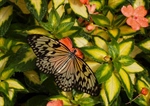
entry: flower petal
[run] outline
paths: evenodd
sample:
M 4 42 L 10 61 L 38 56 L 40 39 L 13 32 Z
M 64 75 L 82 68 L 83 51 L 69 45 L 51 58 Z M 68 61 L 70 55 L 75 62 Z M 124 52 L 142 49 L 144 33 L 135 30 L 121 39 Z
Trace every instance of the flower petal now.
M 139 17 L 135 20 L 140 24 L 141 27 L 148 27 L 149 26 L 148 23 L 148 19 L 143 17 Z
M 138 24 L 138 22 L 134 19 L 131 17 L 129 17 L 126 22 L 127 22 L 127 24 L 131 26 L 133 30 L 139 30 L 140 28 L 140 24 Z
M 147 11 L 144 6 L 141 6 L 137 7 L 134 11 L 133 16 L 140 17 L 144 17 L 147 13 Z
M 133 16 L 132 15 L 134 11 L 133 7 L 130 5 L 126 6 L 128 7 L 124 6 L 122 7 L 121 10 L 122 14 L 127 17 Z
M 61 100 L 52 100 L 54 101 L 49 101 L 46 106 L 63 106 L 63 101 Z
M 88 12 L 91 14 L 93 14 L 96 8 L 96 5 L 94 4 L 90 5 L 89 3 L 88 5 L 86 5 L 88 9 Z

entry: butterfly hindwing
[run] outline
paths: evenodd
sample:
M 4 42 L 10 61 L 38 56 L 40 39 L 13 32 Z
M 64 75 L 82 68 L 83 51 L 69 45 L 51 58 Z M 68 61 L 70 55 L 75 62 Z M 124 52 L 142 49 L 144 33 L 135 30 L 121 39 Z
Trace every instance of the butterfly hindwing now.
M 88 65 L 81 59 L 77 57 L 76 58 L 75 60 L 77 64 L 75 64 L 75 68 L 77 72 L 76 73 L 75 78 L 77 82 L 77 84 L 76 88 L 81 91 L 84 92 L 88 93 L 92 95 L 96 95 L 95 96 L 99 94 L 100 89 L 99 88 L 98 83 L 94 74 Z
M 75 51 L 73 52 L 70 51 L 65 45 L 58 41 L 53 39 L 46 36 L 38 35 L 29 35 L 28 37 L 28 41 L 30 45 L 37 57 L 37 59 L 36 64 L 39 69 L 45 73 L 49 73 L 54 75 L 55 77 L 56 85 L 57 83 L 58 87 L 64 91 L 70 91 L 74 88 L 76 88 L 81 91 L 84 92 L 88 93 L 95 96 L 99 94 L 99 89 L 97 81 L 92 71 L 88 65 L 80 58 L 75 55 Z

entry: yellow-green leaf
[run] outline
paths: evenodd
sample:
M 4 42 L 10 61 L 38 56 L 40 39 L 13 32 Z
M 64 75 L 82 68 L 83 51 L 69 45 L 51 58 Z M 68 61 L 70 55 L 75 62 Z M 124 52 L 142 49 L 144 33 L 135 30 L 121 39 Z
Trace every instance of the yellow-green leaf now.
M 53 0 L 53 2 L 55 9 L 59 7 L 57 6 L 59 6 L 65 1 L 63 0 Z
M 0 96 L 0 106 L 4 106 L 4 97 Z
M 25 53 L 25 57 L 23 59 L 20 63 L 24 63 L 22 62 L 26 63 L 30 60 L 36 59 L 35 58 L 36 56 L 35 55 L 31 49 L 30 47 L 29 50 L 29 51 Z
M 95 36 L 94 39 L 95 45 L 105 50 L 106 51 L 108 51 L 108 47 L 106 41 L 103 39 L 97 36 Z
M 110 20 L 110 24 L 111 22 L 112 24 L 114 17 L 111 11 L 108 11 L 107 15 L 105 16 Z
M 144 6 L 147 5 L 146 2 L 146 0 L 134 0 L 133 3 L 133 7 L 136 8 L 140 6 Z
M 9 57 L 4 57 L 6 58 L 0 59 L 0 74 L 2 72 L 7 62 Z
M 90 46 L 91 44 L 88 40 L 83 37 L 74 37 L 73 40 L 76 46 L 77 47 L 82 48 L 80 47 Z
M 127 0 L 108 0 L 108 6 L 114 9 L 125 2 Z
M 12 14 L 13 10 L 13 7 L 12 6 L 8 6 L 6 7 L 2 7 L 0 10 L 0 26 L 6 21 L 7 21 Z
M 84 5 L 79 1 L 81 0 L 68 0 L 73 11 L 77 14 L 85 18 L 88 18 L 88 13 L 86 8 L 85 5 Z
M 102 85 L 102 90 L 101 88 L 100 94 L 102 98 L 102 99 L 104 102 L 105 106 L 109 106 L 108 98 L 107 97 L 104 87 L 104 85 Z
M 8 97 L 11 102 L 14 96 L 15 92 L 15 90 L 14 89 L 9 89 L 8 92 L 7 98 Z
M 126 40 L 128 41 L 123 41 L 123 42 L 119 44 L 119 48 L 120 52 L 119 54 L 120 56 L 123 55 L 130 55 L 128 54 L 132 51 L 133 47 L 133 41 L 131 40 Z
M 109 33 L 110 37 L 117 39 L 118 38 L 120 34 L 120 30 L 118 29 L 112 29 L 108 30 L 108 35 Z
M 23 87 L 21 83 L 20 85 L 20 82 L 18 80 L 14 79 L 8 79 L 5 81 L 9 84 L 9 88 L 11 88 L 19 90 L 25 90 L 24 85 Z
M 114 73 L 112 73 L 112 76 L 104 83 L 105 89 L 106 94 L 109 102 L 110 104 L 116 97 L 117 99 L 118 94 L 120 93 L 120 89 L 121 87 L 119 79 L 116 77 Z
M 25 0 L 26 4 L 26 5 L 28 9 L 34 16 L 38 21 L 41 21 L 45 15 L 45 14 L 47 11 L 47 1 L 45 0 Z
M 13 8 L 10 4 L 9 6 L 0 8 L 0 36 L 4 36 L 7 31 L 9 28 L 12 18 L 13 10 Z
M 147 40 L 142 41 L 139 46 L 140 46 L 140 48 L 144 51 L 149 53 L 150 51 L 150 39 L 145 39 Z
M 26 4 L 24 0 L 16 0 L 18 1 L 14 0 L 9 0 L 12 2 L 16 4 L 21 10 L 24 14 L 29 14 L 30 13 L 28 9 L 26 8 Z
M 30 71 L 25 71 L 24 74 L 29 80 L 35 84 L 41 84 L 39 76 L 40 75 L 36 74 L 38 73 L 32 70 Z
M 128 72 L 131 73 L 141 72 L 145 70 L 140 66 L 140 65 L 135 62 L 134 63 L 128 66 L 122 66 L 123 69 Z
M 85 55 L 86 54 L 90 57 L 94 59 L 96 61 L 100 62 L 104 61 L 104 57 L 108 55 L 107 54 L 104 50 L 97 47 L 90 46 L 92 47 L 86 47 L 81 49 L 84 51 Z
M 105 30 L 101 29 L 98 29 L 98 28 L 92 32 L 91 35 L 96 35 L 101 37 L 106 40 L 107 40 L 111 37 L 109 37 L 107 32 Z
M 119 71 L 119 75 L 123 85 L 129 99 L 130 98 L 131 99 L 133 95 L 133 88 L 130 78 L 128 74 L 125 70 L 121 69 Z
M 101 64 L 97 62 L 93 61 L 86 61 L 86 62 L 90 68 L 91 68 L 93 72 L 97 72 L 96 71 L 98 68 L 99 66 L 100 68 Z
M 119 26 L 120 32 L 120 34 L 123 35 L 131 35 L 137 32 L 130 27 L 125 25 L 120 27 Z
M 48 99 L 51 100 L 58 100 L 58 99 L 63 101 L 63 105 L 66 106 L 71 106 L 73 104 L 71 104 L 69 99 L 61 95 L 55 95 L 57 96 L 53 96 Z
M 104 82 L 110 78 L 112 74 L 113 69 L 111 65 L 107 64 L 105 64 L 101 65 L 97 70 L 96 73 L 96 77 L 98 81 L 99 84 Z
M 13 74 L 14 70 L 13 68 L 6 70 L 2 72 L 1 76 L 1 80 L 5 80 L 9 78 L 11 78 L 9 77 Z

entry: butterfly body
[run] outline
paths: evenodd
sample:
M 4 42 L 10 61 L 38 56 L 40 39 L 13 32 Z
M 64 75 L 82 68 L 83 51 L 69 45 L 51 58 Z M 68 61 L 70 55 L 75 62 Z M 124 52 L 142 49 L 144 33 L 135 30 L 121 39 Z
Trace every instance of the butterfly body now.
M 94 74 L 90 68 L 82 59 L 83 56 L 81 52 L 77 48 L 73 48 L 71 43 L 67 44 L 62 43 L 66 40 L 60 41 L 58 41 L 53 39 L 46 36 L 40 35 L 29 35 L 28 38 L 29 45 L 30 45 L 37 57 L 36 65 L 39 69 L 45 73 L 49 74 L 53 74 L 55 77 L 55 81 L 59 88 L 63 90 L 64 91 L 70 91 L 74 88 L 75 88 L 83 92 L 85 92 L 95 96 L 99 94 L 99 87 L 96 79 L 94 75 Z

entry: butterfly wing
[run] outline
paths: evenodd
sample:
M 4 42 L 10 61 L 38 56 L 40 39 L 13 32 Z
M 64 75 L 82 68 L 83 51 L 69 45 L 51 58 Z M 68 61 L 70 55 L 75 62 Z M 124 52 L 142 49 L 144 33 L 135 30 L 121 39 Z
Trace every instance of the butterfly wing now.
M 88 93 L 94 96 L 95 96 L 99 95 L 100 87 L 99 89 L 98 83 L 94 74 L 90 67 L 81 59 L 77 57 L 76 57 L 74 61 L 76 61 L 73 63 L 77 63 L 75 65 L 76 72 L 75 74 L 76 84 L 77 82 L 76 88 L 81 91 L 84 92 Z
M 69 51 L 68 48 L 56 40 L 50 38 L 46 36 L 38 35 L 29 35 L 28 38 L 29 45 L 30 45 L 37 57 L 37 61 L 36 64 L 38 68 L 42 71 L 46 73 L 54 74 L 56 70 L 57 69 L 59 68 L 59 64 L 62 64 L 63 66 L 63 58 L 67 56 Z
M 99 93 L 99 89 L 97 81 L 92 71 L 89 67 L 83 60 L 79 58 L 73 53 L 64 45 L 58 41 L 45 36 L 39 35 L 32 35 L 28 36 L 28 41 L 33 50 L 37 57 L 37 62 L 36 64 L 39 69 L 44 72 L 47 73 L 53 74 L 55 77 L 56 84 L 57 84 L 59 88 L 60 88 L 64 91 L 69 91 L 73 89 L 74 87 L 81 91 L 88 93 L 92 95 L 98 95 Z

